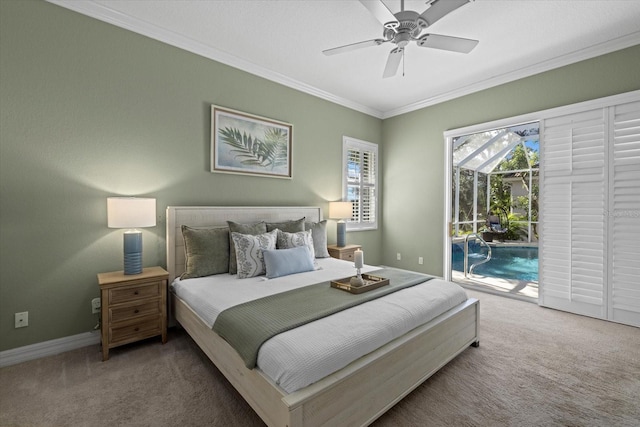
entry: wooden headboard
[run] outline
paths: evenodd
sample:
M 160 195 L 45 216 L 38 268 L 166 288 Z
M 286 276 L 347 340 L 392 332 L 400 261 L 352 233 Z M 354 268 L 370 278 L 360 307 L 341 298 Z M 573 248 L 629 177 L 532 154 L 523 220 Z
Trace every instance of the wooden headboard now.
M 184 272 L 185 266 L 185 260 L 184 241 L 182 236 L 181 225 L 197 228 L 227 226 L 227 221 L 233 221 L 241 223 L 247 223 L 260 221 L 271 222 L 280 222 L 290 220 L 295 220 L 305 217 L 307 221 L 317 222 L 322 220 L 322 211 L 320 207 L 227 207 L 205 206 L 168 206 L 166 212 L 166 219 L 167 269 L 169 273 L 169 283 Z

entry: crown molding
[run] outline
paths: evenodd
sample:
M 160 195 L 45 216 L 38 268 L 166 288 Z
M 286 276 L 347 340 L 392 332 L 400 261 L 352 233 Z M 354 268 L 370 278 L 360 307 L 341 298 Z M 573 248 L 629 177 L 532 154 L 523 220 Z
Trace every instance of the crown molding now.
M 232 67 L 283 85 L 348 108 L 378 118 L 382 118 L 382 112 L 372 108 L 335 95 L 263 67 L 174 32 L 127 15 L 101 4 L 87 1 L 69 0 L 47 0 L 48 2 L 99 20 L 148 37 Z
M 602 55 L 640 44 L 640 31 L 545 61 L 541 62 L 507 73 L 502 74 L 449 91 L 438 94 L 405 106 L 383 112 L 322 90 L 217 49 L 171 31 L 135 18 L 94 2 L 73 0 L 46 0 L 51 3 L 151 38 L 232 67 L 342 106 L 381 119 L 385 119 L 414 111 L 497 86 Z
M 640 31 L 583 49 L 510 72 L 499 75 L 450 91 L 392 110 L 387 111 L 382 114 L 382 119 L 388 118 L 414 111 L 477 92 L 538 74 L 575 63 L 640 44 Z

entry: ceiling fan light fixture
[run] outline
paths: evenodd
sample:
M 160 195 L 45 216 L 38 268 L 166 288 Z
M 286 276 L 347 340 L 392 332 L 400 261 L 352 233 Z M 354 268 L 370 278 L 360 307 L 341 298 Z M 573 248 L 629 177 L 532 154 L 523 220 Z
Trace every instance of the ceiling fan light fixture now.
M 411 34 L 407 33 L 398 33 L 394 39 L 394 43 L 400 48 L 404 48 L 412 39 Z

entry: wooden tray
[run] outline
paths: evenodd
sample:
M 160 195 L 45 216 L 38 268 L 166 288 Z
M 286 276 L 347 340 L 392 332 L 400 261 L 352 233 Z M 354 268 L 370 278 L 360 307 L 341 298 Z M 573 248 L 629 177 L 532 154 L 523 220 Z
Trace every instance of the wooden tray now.
M 335 280 L 330 282 L 331 287 L 343 290 L 353 294 L 358 294 L 363 293 L 387 285 L 390 283 L 389 279 L 377 276 L 366 274 L 360 274 L 364 282 L 364 285 L 359 287 L 352 286 L 350 283 L 350 279 L 356 276 L 349 277 L 342 279 Z

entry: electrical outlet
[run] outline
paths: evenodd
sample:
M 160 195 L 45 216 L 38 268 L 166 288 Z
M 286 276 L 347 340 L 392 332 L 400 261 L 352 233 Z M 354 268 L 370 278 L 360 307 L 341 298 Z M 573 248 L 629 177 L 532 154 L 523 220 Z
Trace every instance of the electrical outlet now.
M 28 312 L 22 312 L 18 313 L 15 313 L 15 328 L 19 328 L 28 326 Z
M 95 314 L 100 313 L 101 305 L 101 299 L 99 298 L 93 298 L 91 302 L 92 310 L 92 314 Z
M 418 257 L 418 263 L 419 265 L 423 265 L 424 261 L 423 257 Z
M 397 260 L 400 261 L 401 259 L 401 253 L 398 252 L 397 255 Z

